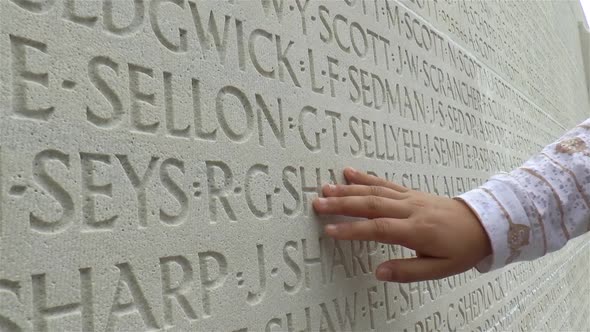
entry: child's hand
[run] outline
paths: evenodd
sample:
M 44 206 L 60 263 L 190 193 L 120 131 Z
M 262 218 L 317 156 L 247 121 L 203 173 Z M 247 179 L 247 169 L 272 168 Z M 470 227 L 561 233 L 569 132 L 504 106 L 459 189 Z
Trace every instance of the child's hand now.
M 410 282 L 441 278 L 466 271 L 492 253 L 490 242 L 484 229 L 476 216 L 465 203 L 457 200 L 412 190 L 377 177 L 346 168 L 343 173 L 350 185 L 324 185 L 323 190 L 324 198 L 316 198 L 313 203 L 316 213 L 369 218 L 367 220 L 326 225 L 325 234 L 339 240 L 373 240 L 384 243 L 401 245 L 416 251 L 418 258 L 392 260 L 383 263 L 377 268 L 376 277 L 382 281 Z

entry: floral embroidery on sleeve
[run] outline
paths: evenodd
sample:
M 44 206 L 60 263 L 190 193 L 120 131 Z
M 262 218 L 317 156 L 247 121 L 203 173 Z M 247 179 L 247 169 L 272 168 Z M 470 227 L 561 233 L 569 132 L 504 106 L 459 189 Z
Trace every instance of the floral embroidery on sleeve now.
M 587 147 L 585 142 L 579 137 L 575 137 L 573 138 L 567 139 L 561 142 L 556 145 L 556 152 L 568 154 L 572 155 L 579 152 L 584 152 L 584 155 L 589 156 L 590 154 L 586 151 Z
M 508 236 L 508 243 L 511 250 L 511 254 L 506 261 L 506 264 L 512 263 L 521 253 L 521 248 L 529 244 L 530 230 L 528 226 L 520 224 L 515 224 L 509 219 L 510 226 Z
M 498 205 L 502 213 L 502 214 L 509 224 L 509 227 L 507 235 L 507 242 L 510 249 L 510 256 L 506 259 L 505 264 L 510 264 L 520 255 L 522 247 L 523 247 L 529 244 L 530 231 L 530 227 L 525 225 L 519 224 L 514 223 L 509 213 L 506 209 L 490 190 L 486 188 L 481 189 L 488 194 Z

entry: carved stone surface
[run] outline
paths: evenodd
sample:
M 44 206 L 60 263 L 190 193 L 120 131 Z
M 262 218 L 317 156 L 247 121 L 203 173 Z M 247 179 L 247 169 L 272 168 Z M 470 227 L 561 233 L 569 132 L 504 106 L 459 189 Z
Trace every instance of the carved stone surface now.
M 232 331 L 368 330 L 393 331 L 581 330 L 590 327 L 589 236 L 580 237 L 562 250 L 537 261 L 513 265 L 485 276 L 473 271 L 442 280 L 408 284 L 375 282 L 372 272 L 380 262 L 396 257 L 412 257 L 411 250 L 372 242 L 335 242 L 320 235 L 322 221 L 312 212 L 310 202 L 324 182 L 342 183 L 341 171 L 346 165 L 369 171 L 415 189 L 452 196 L 478 186 L 492 174 L 513 169 L 556 137 L 588 116 L 588 96 L 578 24 L 579 5 L 561 1 L 536 2 L 345 0 L 318 1 L 302 0 L 0 0 L 0 330 L 105 331 L 173 330 Z

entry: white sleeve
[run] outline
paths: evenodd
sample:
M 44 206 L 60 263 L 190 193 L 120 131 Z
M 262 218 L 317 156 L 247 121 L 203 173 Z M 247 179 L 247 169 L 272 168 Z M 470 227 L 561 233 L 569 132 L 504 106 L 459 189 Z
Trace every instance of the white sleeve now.
M 487 272 L 517 261 L 532 260 L 563 247 L 568 240 L 589 231 L 590 225 L 590 118 L 545 148 L 538 154 L 510 173 L 495 175 L 480 187 L 455 197 L 465 202 L 477 215 L 486 231 L 491 242 L 493 254 L 481 261 L 476 267 L 480 272 Z

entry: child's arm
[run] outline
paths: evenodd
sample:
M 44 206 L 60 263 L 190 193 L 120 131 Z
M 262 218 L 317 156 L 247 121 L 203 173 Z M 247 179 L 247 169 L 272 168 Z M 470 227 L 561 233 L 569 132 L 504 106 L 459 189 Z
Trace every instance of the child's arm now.
M 469 205 L 478 214 L 491 241 L 493 254 L 477 265 L 478 270 L 485 272 L 501 267 L 512 262 L 535 259 L 564 246 L 568 240 L 589 231 L 590 221 L 590 120 L 587 120 L 563 136 L 555 142 L 544 148 L 542 152 L 529 160 L 522 166 L 509 173 L 494 176 L 480 188 L 465 193 L 457 197 Z

